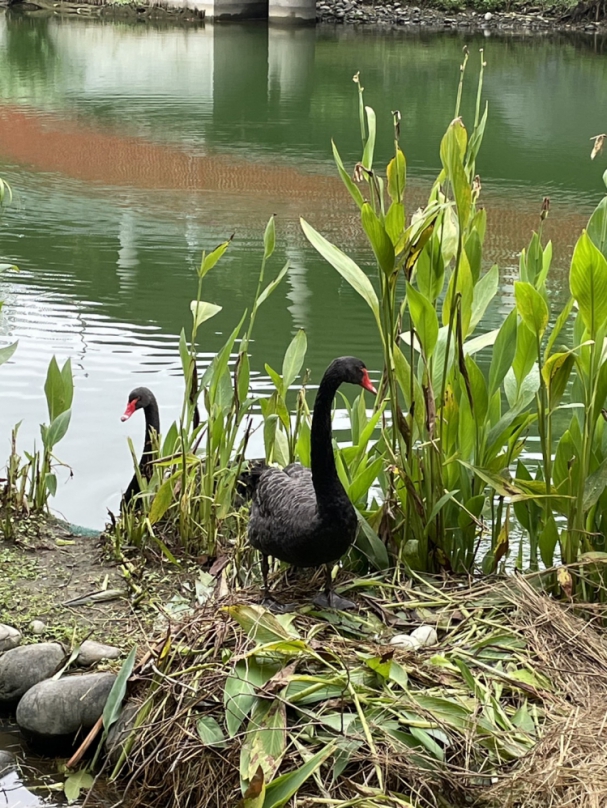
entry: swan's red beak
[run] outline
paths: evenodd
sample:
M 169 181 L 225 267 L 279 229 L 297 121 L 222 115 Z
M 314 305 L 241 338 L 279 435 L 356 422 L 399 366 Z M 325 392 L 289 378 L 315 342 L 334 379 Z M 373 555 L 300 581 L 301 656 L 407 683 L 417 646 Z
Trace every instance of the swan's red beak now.
M 363 367 L 363 377 L 361 383 L 362 387 L 377 396 L 377 392 L 370 379 L 367 370 Z
M 137 405 L 138 399 L 134 399 L 129 401 L 125 411 L 121 418 L 123 422 L 129 419 L 135 411 Z

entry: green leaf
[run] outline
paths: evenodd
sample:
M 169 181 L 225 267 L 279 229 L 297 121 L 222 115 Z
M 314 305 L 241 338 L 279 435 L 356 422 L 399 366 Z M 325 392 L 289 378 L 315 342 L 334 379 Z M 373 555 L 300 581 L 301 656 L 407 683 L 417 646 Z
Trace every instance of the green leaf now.
M 607 318 L 607 261 L 603 255 L 590 239 L 586 231 L 583 231 L 575 247 L 572 259 L 570 273 L 570 285 L 571 293 L 578 304 L 579 310 L 591 339 L 595 338 L 597 330 L 605 325 Z
M 375 568 L 380 570 L 389 568 L 389 559 L 386 547 L 379 537 L 362 514 L 356 508 L 356 513 L 360 527 L 354 543 L 355 547 L 361 552 Z
M 268 284 L 260 294 L 255 303 L 255 308 L 258 308 L 274 291 L 278 286 L 286 274 L 289 268 L 289 264 L 288 260 L 275 279 Z
M 589 237 L 597 248 L 601 251 L 603 255 L 607 258 L 607 197 L 604 197 L 594 211 L 588 223 L 587 231 Z
M 202 301 L 192 301 L 190 307 L 194 321 L 194 328 L 197 329 L 207 320 L 213 317 L 222 310 L 222 306 Z
M 93 776 L 87 770 L 83 769 L 68 775 L 64 783 L 63 789 L 69 805 L 76 802 L 80 796 L 82 790 L 87 790 L 91 788 L 94 782 Z
M 361 208 L 364 203 L 363 197 L 359 189 L 346 171 L 334 141 L 331 140 L 334 158 L 338 171 L 343 182 L 359 209 Z
M 408 282 L 406 293 L 411 319 L 423 348 L 426 361 L 428 361 L 432 355 L 438 339 L 439 325 L 437 315 L 435 310 L 431 303 L 418 291 Z
M 499 388 L 506 374 L 513 363 L 516 350 L 517 320 L 517 312 L 514 308 L 508 316 L 500 328 L 495 341 L 489 373 L 489 397 L 491 397 Z
M 363 152 L 362 161 L 363 166 L 368 170 L 372 169 L 376 136 L 376 116 L 374 110 L 366 105 L 365 110 L 367 118 L 368 135 Z
M 43 431 L 43 442 L 45 447 L 49 452 L 64 437 L 68 429 L 71 417 L 71 410 L 68 409 L 60 414 L 54 419 L 49 427 Z
M 607 459 L 605 459 L 594 472 L 587 477 L 584 487 L 583 510 L 585 513 L 596 504 L 607 486 Z
M 263 769 L 265 782 L 271 781 L 279 767 L 286 748 L 286 707 L 283 701 L 275 699 L 271 701 L 265 700 L 257 700 L 252 711 L 245 741 L 241 749 L 241 757 L 240 768 L 241 780 L 248 784 L 259 768 Z
M 304 784 L 336 750 L 336 743 L 332 742 L 318 752 L 299 768 L 277 778 L 266 787 L 266 796 L 262 808 L 282 808 Z
M 398 203 L 402 202 L 406 185 L 406 161 L 405 156 L 401 149 L 397 148 L 395 157 L 389 163 L 387 169 L 388 189 L 388 193 L 392 201 Z
M 281 640 L 299 638 L 298 632 L 291 626 L 288 631 L 274 615 L 260 606 L 252 604 L 240 604 L 226 607 L 226 610 L 234 620 L 239 623 L 251 639 L 261 643 L 266 643 Z
M 445 265 L 439 239 L 434 234 L 424 247 L 417 260 L 415 267 L 415 275 L 419 291 L 429 300 L 433 303 L 438 298 L 442 291 L 444 285 L 445 269 Z
M 226 748 L 226 738 L 220 726 L 215 718 L 207 715 L 199 718 L 196 724 L 198 734 L 204 746 Z
M 497 293 L 499 281 L 499 270 L 496 264 L 475 284 L 473 295 L 472 314 L 470 322 L 470 331 L 473 331 L 476 326 L 482 319 L 488 306 Z
M 554 553 L 558 540 L 558 529 L 554 518 L 551 514 L 546 521 L 545 525 L 538 538 L 538 544 L 542 561 L 547 568 L 552 567 L 554 560 Z
M 304 330 L 300 329 L 292 340 L 285 353 L 282 369 L 282 382 L 283 386 L 282 391 L 283 398 L 285 398 L 287 391 L 301 371 L 307 349 L 307 338 Z
M 442 164 L 452 185 L 455 197 L 460 228 L 460 233 L 462 233 L 468 221 L 472 202 L 471 188 L 463 164 L 467 143 L 467 134 L 461 119 L 455 119 L 449 126 L 441 142 L 440 153 Z
M 15 351 L 18 345 L 18 341 L 13 343 L 0 349 L 0 365 L 5 363 L 11 358 Z
M 279 665 L 261 665 L 252 657 L 237 662 L 232 672 L 226 680 L 224 692 L 224 704 L 226 725 L 229 737 L 234 737 L 238 731 L 242 723 L 251 710 L 256 700 L 255 692 L 257 688 L 263 686 L 279 669 Z
M 273 253 L 275 248 L 275 215 L 272 215 L 269 220 L 264 233 L 264 260 L 269 259 Z
M 368 238 L 378 263 L 385 275 L 390 276 L 394 270 L 394 263 L 395 259 L 393 243 L 381 222 L 369 204 L 370 203 L 364 203 L 361 210 L 361 218 L 363 228 Z
M 533 334 L 541 339 L 548 324 L 549 318 L 548 308 L 545 300 L 541 294 L 536 290 L 532 284 L 526 281 L 515 281 L 514 286 L 514 290 L 517 309 L 524 323 Z
M 354 478 L 348 489 L 348 494 L 351 501 L 355 503 L 364 498 L 366 503 L 366 499 L 369 489 L 377 478 L 384 464 L 384 459 L 381 455 L 368 465 L 364 467 L 362 471 Z
M 54 355 L 49 363 L 45 385 L 45 392 L 49 415 L 49 419 L 51 423 L 60 415 L 71 407 L 73 396 L 73 387 L 71 369 L 71 361 L 68 359 L 65 364 L 63 370 L 60 370 Z
M 262 768 L 260 766 L 254 775 L 253 775 L 245 792 L 241 803 L 239 803 L 238 808 L 263 808 L 263 803 L 265 799 L 265 780 Z
M 381 324 L 378 297 L 369 279 L 356 263 L 338 248 L 327 240 L 304 220 L 300 219 L 301 227 L 309 241 L 325 260 L 327 260 L 358 293 L 362 297 L 372 310 L 378 325 L 381 330 Z
M 150 523 L 153 525 L 162 519 L 173 502 L 173 489 L 176 477 L 180 475 L 180 471 L 173 475 L 164 481 L 156 493 L 152 502 L 149 515 Z
M 135 644 L 123 664 L 114 682 L 107 699 L 103 712 L 103 719 L 104 733 L 107 733 L 119 717 L 122 709 L 122 705 L 126 692 L 127 683 L 132 673 L 135 664 L 137 651 L 137 647 Z
M 210 253 L 208 255 L 204 254 L 198 274 L 199 278 L 203 278 L 217 263 L 226 251 L 229 245 L 230 241 L 224 241 Z
M 484 424 L 487 414 L 489 404 L 489 400 L 486 381 L 482 372 L 474 360 L 471 356 L 466 356 L 465 363 L 469 377 L 472 395 L 472 402 L 475 420 L 478 426 Z

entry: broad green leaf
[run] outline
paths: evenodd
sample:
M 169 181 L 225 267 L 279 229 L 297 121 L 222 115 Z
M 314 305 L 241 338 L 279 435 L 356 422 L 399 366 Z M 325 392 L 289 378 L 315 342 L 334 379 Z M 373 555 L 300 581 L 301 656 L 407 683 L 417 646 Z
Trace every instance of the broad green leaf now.
M 586 231 L 583 231 L 575 247 L 572 259 L 570 273 L 570 285 L 571 293 L 578 304 L 580 312 L 591 339 L 595 338 L 597 330 L 605 325 L 607 321 L 607 260 L 597 247 L 593 244 Z
M 588 223 L 587 232 L 594 245 L 601 251 L 603 255 L 607 258 L 607 197 L 604 197 L 594 211 Z
M 482 245 L 480 236 L 476 229 L 472 228 L 468 236 L 465 241 L 464 247 L 469 263 L 473 280 L 475 285 L 475 294 L 476 292 L 476 285 L 479 281 L 482 264 Z M 487 274 L 491 274 L 498 266 L 494 266 Z M 494 287 L 497 292 L 497 280 Z
M 406 293 L 412 322 L 424 350 L 424 354 L 427 362 L 433 354 L 438 339 L 439 325 L 437 315 L 435 310 L 431 303 L 418 291 L 411 284 L 407 284 L 407 289 Z
M 356 510 L 356 513 L 360 527 L 354 543 L 355 547 L 361 552 L 376 569 L 387 569 L 390 565 L 389 559 L 386 547 L 377 534 L 372 528 L 360 511 Z
M 11 358 L 15 351 L 18 345 L 18 341 L 13 343 L 0 349 L 0 365 L 5 363 Z
M 365 109 L 367 120 L 368 134 L 363 153 L 362 160 L 363 166 L 368 170 L 372 169 L 376 136 L 376 116 L 374 110 L 370 107 L 366 105 Z
M 226 738 L 220 726 L 214 717 L 206 715 L 199 718 L 196 724 L 198 734 L 204 746 L 226 748 Z
M 516 350 L 517 322 L 517 312 L 513 309 L 508 316 L 500 328 L 495 341 L 489 373 L 489 396 L 491 397 L 499 388 L 514 359 Z
M 239 623 L 251 639 L 261 643 L 265 643 L 282 640 L 299 639 L 299 634 L 292 626 L 288 631 L 272 613 L 257 605 L 251 604 L 239 604 L 227 607 L 226 610 L 234 620 Z
M 180 471 L 173 475 L 164 481 L 156 493 L 152 502 L 149 515 L 150 523 L 153 525 L 162 519 L 173 502 L 173 489 L 177 477 L 180 476 Z
M 536 338 L 527 326 L 521 322 L 517 328 L 515 357 L 512 366 L 513 374 L 516 380 L 516 392 L 518 396 L 518 391 L 527 379 L 532 368 L 538 359 Z M 512 402 L 510 397 L 507 398 L 512 407 Z M 507 373 L 505 379 L 509 378 Z M 516 394 L 513 400 L 516 400 Z
M 361 499 L 365 499 L 365 506 L 369 489 L 375 481 L 384 465 L 384 457 L 380 456 L 373 461 L 368 465 L 355 477 L 347 490 L 350 499 L 353 503 L 357 503 Z
M 541 294 L 533 287 L 531 283 L 524 281 L 515 281 L 514 286 L 514 290 L 517 309 L 524 323 L 533 334 L 541 339 L 548 324 L 549 318 L 548 308 L 545 300 Z
M 207 320 L 213 317 L 222 310 L 222 306 L 216 305 L 208 302 L 200 301 L 192 301 L 190 307 L 194 322 L 194 328 L 197 329 Z
M 275 248 L 275 217 L 273 214 L 269 220 L 264 233 L 264 260 L 269 259 L 273 253 Z
M 137 647 L 135 644 L 123 663 L 110 691 L 103 712 L 103 722 L 104 732 L 107 733 L 119 717 L 122 709 L 122 705 L 126 692 L 127 682 L 131 675 L 135 664 L 137 651 Z
M 420 254 L 415 265 L 415 277 L 417 281 L 417 285 L 420 292 L 433 303 L 440 295 L 444 286 L 445 266 L 439 238 L 434 234 Z
M 573 298 L 570 297 L 565 306 L 558 315 L 557 319 L 548 339 L 544 355 L 545 362 L 549 356 L 559 335 L 570 316 L 574 302 Z
M 393 273 L 395 256 L 393 243 L 381 222 L 369 204 L 370 203 L 364 203 L 361 210 L 361 219 L 363 228 L 368 238 L 378 263 L 385 275 L 389 276 Z
M 67 776 L 63 788 L 68 804 L 72 804 L 78 800 L 82 790 L 87 790 L 91 788 L 94 782 L 94 776 L 84 769 L 82 769 Z M 18 800 L 17 805 L 20 804 Z
M 460 232 L 464 230 L 470 215 L 472 199 L 471 188 L 464 168 L 463 161 L 467 144 L 467 134 L 462 121 L 458 118 L 450 124 L 441 142 L 440 149 L 441 161 L 453 188 L 456 202 Z
M 239 804 L 238 808 L 263 808 L 263 804 L 265 799 L 265 780 L 262 767 L 259 767 L 257 771 L 252 777 L 244 794 L 242 803 Z
M 287 391 L 301 371 L 307 349 L 307 338 L 304 330 L 300 329 L 295 336 L 288 347 L 284 357 L 282 369 L 282 380 L 283 386 L 282 393 L 284 399 Z
M 277 778 L 266 787 L 266 795 L 262 808 L 281 808 L 286 805 L 293 795 L 297 793 L 303 785 L 335 751 L 336 743 L 332 742 L 318 752 L 297 769 Z
M 470 331 L 473 331 L 476 326 L 482 319 L 488 306 L 497 293 L 499 281 L 499 270 L 496 264 L 485 275 L 480 278 L 474 287 L 473 297 L 472 312 L 470 323 Z
M 596 504 L 607 486 L 607 460 L 606 458 L 593 473 L 589 475 L 585 482 L 584 488 L 583 509 L 585 513 Z
M 226 680 L 224 692 L 224 702 L 226 726 L 229 737 L 234 737 L 239 730 L 240 726 L 251 710 L 256 700 L 255 692 L 257 688 L 263 686 L 280 668 L 279 664 L 265 665 L 260 664 L 251 657 L 237 662 L 232 672 Z
M 361 296 L 373 311 L 377 324 L 381 328 L 379 305 L 376 293 L 369 279 L 356 263 L 338 248 L 327 240 L 304 220 L 300 219 L 301 226 L 306 236 L 312 245 L 342 276 Z
M 469 356 L 465 358 L 465 363 L 469 377 L 472 395 L 472 403 L 474 418 L 478 426 L 484 424 L 488 412 L 489 400 L 487 386 L 484 375 L 472 357 Z
M 60 414 L 53 420 L 51 424 L 44 432 L 43 437 L 43 441 L 46 449 L 51 450 L 56 444 L 60 442 L 65 435 L 68 429 L 71 417 L 71 410 L 69 409 Z
M 240 768 L 241 780 L 248 784 L 260 766 L 266 781 L 271 781 L 279 767 L 286 748 L 286 707 L 283 701 L 278 699 L 271 700 L 256 700 L 252 711 L 244 743 L 241 749 L 241 755 Z
M 557 406 L 565 391 L 570 374 L 575 362 L 575 358 L 573 353 L 570 351 L 552 354 L 545 363 L 542 369 L 542 375 L 545 384 L 549 391 L 550 397 L 550 406 L 552 410 Z
M 385 229 L 393 245 L 397 245 L 405 229 L 405 210 L 403 204 L 398 202 L 393 202 L 389 208 L 385 218 Z
M 397 203 L 401 203 L 404 195 L 406 180 L 406 161 L 405 156 L 401 149 L 397 147 L 396 155 L 389 163 L 387 169 L 388 189 L 388 193 L 392 201 Z
M 335 162 L 337 166 L 339 174 L 347 189 L 360 210 L 364 202 L 363 196 L 357 186 L 346 171 L 334 141 L 332 139 L 332 148 Z
M 208 255 L 204 254 L 198 276 L 202 278 L 214 267 L 226 251 L 229 245 L 230 241 L 224 241 L 210 253 Z
M 538 539 L 538 544 L 542 561 L 547 568 L 551 567 L 554 562 L 554 553 L 558 540 L 558 529 L 554 518 L 551 514 L 547 519 L 543 529 L 540 533 Z
M 45 392 L 50 422 L 52 423 L 56 418 L 71 407 L 73 396 L 73 385 L 71 382 L 71 361 L 68 359 L 65 364 L 63 370 L 60 370 L 54 355 L 49 363 L 45 385 Z
M 56 496 L 57 486 L 57 476 L 53 473 L 47 473 L 44 478 L 44 483 L 47 489 L 51 496 Z

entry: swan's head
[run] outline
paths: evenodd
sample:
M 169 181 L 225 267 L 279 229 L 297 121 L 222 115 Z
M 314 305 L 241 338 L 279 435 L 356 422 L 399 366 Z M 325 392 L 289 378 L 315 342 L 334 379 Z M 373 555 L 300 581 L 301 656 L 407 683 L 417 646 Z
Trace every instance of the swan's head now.
M 142 387 L 138 387 L 130 392 L 126 409 L 121 418 L 123 422 L 129 419 L 134 412 L 139 409 L 145 408 L 154 402 L 154 395 L 148 388 Z
M 359 385 L 373 394 L 378 394 L 370 379 L 365 364 L 359 359 L 355 357 L 341 357 L 333 361 L 326 374 L 335 374 L 341 381 Z

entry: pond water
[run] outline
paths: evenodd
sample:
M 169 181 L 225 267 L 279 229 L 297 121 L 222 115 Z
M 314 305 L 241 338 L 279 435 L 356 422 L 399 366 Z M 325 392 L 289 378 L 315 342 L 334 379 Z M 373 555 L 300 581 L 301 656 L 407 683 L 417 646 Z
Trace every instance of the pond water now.
M 227 256 L 205 279 L 203 297 L 224 307 L 202 330 L 202 363 L 214 354 L 250 303 L 257 281 L 263 227 L 271 214 L 277 214 L 277 252 L 268 273 L 277 273 L 286 258 L 291 262 L 287 278 L 262 310 L 251 351 L 255 385 L 261 392 L 268 387 L 264 363 L 279 367 L 290 338 L 300 326 L 308 331 L 308 364 L 316 383 L 331 358 L 344 353 L 359 355 L 375 373 L 380 369 L 380 351 L 373 323 L 363 302 L 306 243 L 297 223 L 301 215 L 371 270 L 371 256 L 360 235 L 355 211 L 336 176 L 331 155 L 332 136 L 350 168 L 360 155 L 356 89 L 351 76 L 360 69 L 368 102 L 378 114 L 377 165 L 387 162 L 391 148 L 391 109 L 402 111 L 402 142 L 409 165 L 410 211 L 422 202 L 439 167 L 438 143 L 453 114 L 463 44 L 471 51 L 469 98 L 463 107 L 464 121 L 470 123 L 478 49 L 484 47 L 489 124 L 478 165 L 489 219 L 488 258 L 499 262 L 503 283 L 485 326 L 495 327 L 512 305 L 512 283 L 520 252 L 537 223 L 542 196 L 550 195 L 553 207 L 544 232 L 555 241 L 553 292 L 564 291 L 572 245 L 603 190 L 604 156 L 590 162 L 591 137 L 606 128 L 601 100 L 607 76 L 604 42 L 592 37 L 579 40 L 415 34 L 400 31 L 322 27 L 298 30 L 234 24 L 187 29 L 8 15 L 0 16 L 0 175 L 11 183 L 16 197 L 0 221 L 0 253 L 21 270 L 1 278 L 0 338 L 20 340 L 14 359 L 0 369 L 0 460 L 8 455 L 10 426 L 21 420 L 20 447 L 30 448 L 46 415 L 43 380 L 51 354 L 73 361 L 76 390 L 71 428 L 57 452 L 74 473 L 62 477 L 54 506 L 70 522 L 99 529 L 132 474 L 127 434 L 140 446 L 143 418 L 119 423 L 130 388 L 144 383 L 157 393 L 165 426 L 178 414 L 182 391 L 177 345 L 180 328 L 187 326 L 200 252 L 235 234 Z

